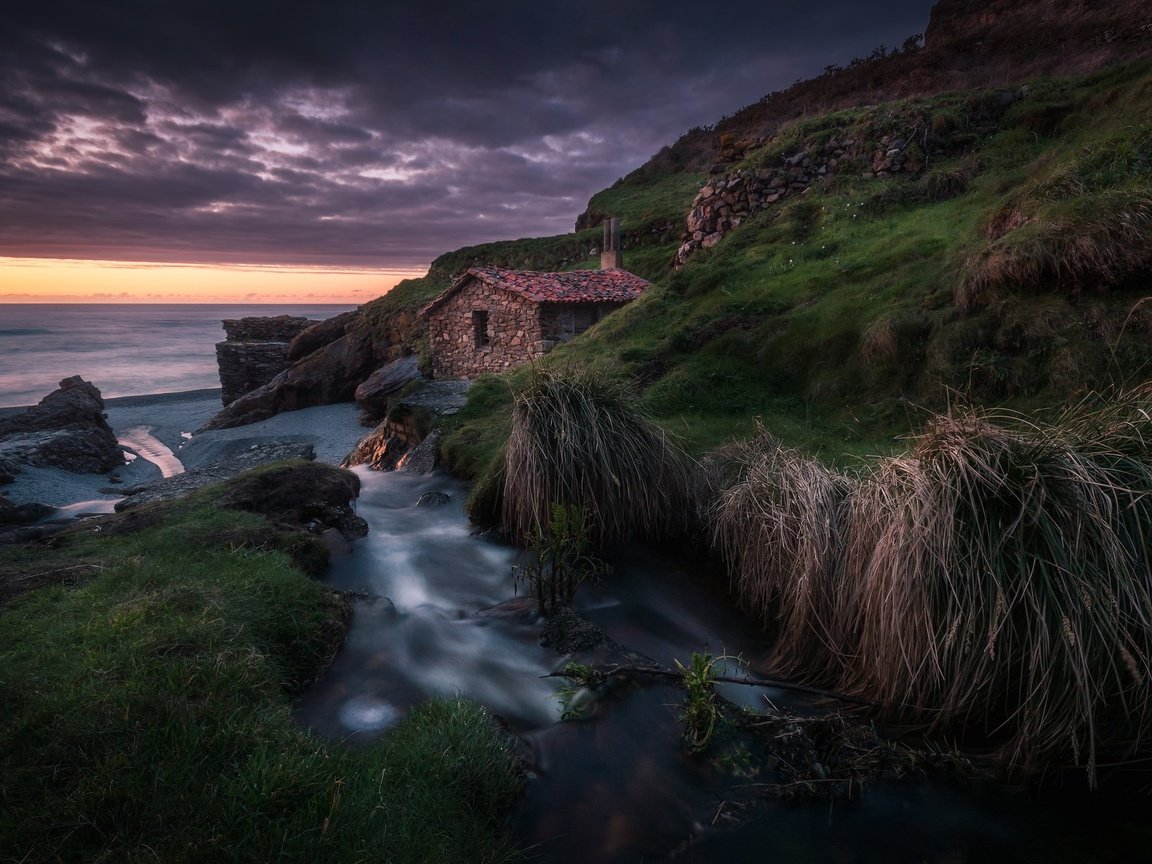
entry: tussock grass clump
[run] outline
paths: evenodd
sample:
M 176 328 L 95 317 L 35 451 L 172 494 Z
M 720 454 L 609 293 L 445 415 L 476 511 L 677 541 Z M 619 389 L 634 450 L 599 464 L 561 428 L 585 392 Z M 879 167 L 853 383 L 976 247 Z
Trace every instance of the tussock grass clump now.
M 742 473 L 721 495 L 711 527 L 732 568 L 739 595 L 780 630 L 776 652 L 783 668 L 879 703 L 890 717 L 983 736 L 997 745 L 1010 766 L 1031 767 L 1069 759 L 1085 764 L 1093 781 L 1099 752 L 1122 757 L 1147 744 L 1152 730 L 1152 584 L 1147 543 L 1152 539 L 1152 390 L 1144 389 L 1101 404 L 1076 406 L 1048 425 L 982 411 L 957 412 L 934 418 L 906 455 L 882 460 L 851 482 L 780 448 L 744 458 Z
M 967 192 L 972 179 L 979 171 L 978 162 L 974 159 L 967 159 L 958 163 L 939 167 L 926 171 L 916 184 L 917 193 L 927 202 L 941 202 L 955 198 Z
M 504 486 L 501 511 L 502 523 L 512 536 L 522 541 L 536 529 L 549 524 L 554 504 L 585 507 L 589 515 L 591 533 L 602 542 L 630 536 L 673 532 L 685 527 L 691 507 L 691 482 L 685 454 L 667 433 L 641 413 L 631 387 L 598 370 L 574 366 L 559 371 L 537 366 L 515 397 L 512 428 L 503 460 Z
M 777 624 L 776 664 L 783 672 L 808 674 L 827 667 L 836 643 L 827 628 L 832 622 L 839 589 L 836 569 L 841 550 L 843 504 L 853 482 L 794 450 L 783 447 L 760 428 L 753 442 L 730 445 L 719 457 L 733 480 L 714 500 L 709 520 L 713 542 L 733 567 L 733 585 L 738 598 L 752 613 Z
M 852 497 L 842 570 L 847 593 L 836 630 L 858 647 L 843 684 L 902 711 L 935 713 L 938 724 L 980 726 L 1005 742 L 1005 755 L 1016 765 L 1070 752 L 1094 770 L 1099 743 L 1114 749 L 1147 737 L 1149 731 L 1152 613 L 1146 541 L 1152 522 L 1152 460 L 1132 445 L 1149 427 L 1146 400 L 1128 398 L 1106 411 L 1081 410 L 1048 427 L 977 412 L 936 418 L 908 456 L 883 462 Z

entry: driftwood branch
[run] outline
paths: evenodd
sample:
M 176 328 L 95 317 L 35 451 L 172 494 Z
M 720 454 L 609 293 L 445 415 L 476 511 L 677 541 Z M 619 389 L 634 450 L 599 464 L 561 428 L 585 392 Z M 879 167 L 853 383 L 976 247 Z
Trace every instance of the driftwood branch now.
M 718 675 L 709 679 L 714 683 L 729 683 L 742 685 L 767 687 L 792 691 L 843 702 L 871 707 L 877 707 L 874 702 L 861 698 L 800 684 L 772 679 L 761 679 Z M 646 666 L 616 665 L 611 667 L 593 668 L 593 674 L 606 678 L 611 676 L 644 675 L 671 679 L 682 680 L 682 673 L 657 667 Z M 560 671 L 541 676 L 543 678 L 570 678 L 575 677 Z

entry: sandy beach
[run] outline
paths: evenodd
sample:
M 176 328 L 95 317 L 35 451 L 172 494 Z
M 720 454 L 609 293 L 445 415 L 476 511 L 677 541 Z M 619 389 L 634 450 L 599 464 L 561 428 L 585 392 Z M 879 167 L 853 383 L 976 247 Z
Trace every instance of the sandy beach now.
M 313 445 L 317 460 L 337 464 L 369 430 L 357 424 L 357 409 L 353 403 L 314 407 L 285 413 L 254 424 L 231 429 L 196 432 L 221 408 L 219 388 L 115 398 L 105 400 L 107 419 L 119 439 L 137 452 L 138 457 L 110 474 L 76 474 L 56 469 L 25 466 L 13 483 L 0 487 L 0 492 L 16 504 L 37 502 L 60 508 L 58 516 L 65 517 L 94 512 L 108 512 L 122 496 L 109 494 L 115 476 L 125 488 L 162 479 L 162 464 L 174 465 L 176 470 L 198 468 L 225 459 L 255 444 L 271 441 L 304 441 Z M 4 409 L 6 413 L 21 409 Z

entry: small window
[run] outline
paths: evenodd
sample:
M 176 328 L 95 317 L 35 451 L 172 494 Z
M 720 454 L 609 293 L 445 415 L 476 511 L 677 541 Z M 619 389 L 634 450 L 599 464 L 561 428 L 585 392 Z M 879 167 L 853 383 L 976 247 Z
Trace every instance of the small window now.
M 486 311 L 473 311 L 472 316 L 474 335 L 474 343 L 476 349 L 482 349 L 490 346 L 490 340 L 488 330 L 488 325 L 489 313 Z

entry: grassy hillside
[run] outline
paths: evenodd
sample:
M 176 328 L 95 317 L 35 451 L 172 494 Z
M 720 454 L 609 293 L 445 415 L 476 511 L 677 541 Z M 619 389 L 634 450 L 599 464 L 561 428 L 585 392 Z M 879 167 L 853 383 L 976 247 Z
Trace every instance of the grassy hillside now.
M 1144 381 L 1152 367 L 1152 305 L 1142 305 L 1152 264 L 1152 113 L 1152 68 L 1146 62 L 1080 79 L 1033 82 L 1011 102 L 996 92 L 976 91 L 846 110 L 794 123 L 744 157 L 746 167 L 778 165 L 784 157 L 846 133 L 863 142 L 910 129 L 931 130 L 933 145 L 922 155 L 922 170 L 878 179 L 847 167 L 748 219 L 711 249 L 697 251 L 680 271 L 670 272 L 674 244 L 654 245 L 628 255 L 626 265 L 656 282 L 647 295 L 541 361 L 546 366 L 600 363 L 638 380 L 644 408 L 697 452 L 752 433 L 758 415 L 784 441 L 829 455 L 892 449 L 894 439 L 917 425 L 922 411 L 964 401 L 1026 409 L 1049 406 L 1116 384 Z M 708 178 L 678 169 L 664 174 L 648 166 L 594 197 L 592 208 L 648 221 L 679 207 L 681 226 L 693 194 Z M 508 382 L 481 378 L 445 447 L 451 462 L 464 472 L 478 472 L 502 440 L 510 401 Z M 562 255 L 581 234 L 536 241 L 532 251 L 562 267 L 581 264 Z M 500 264 L 531 241 L 485 246 Z
M 519 790 L 509 746 L 482 708 L 461 700 L 432 701 L 419 708 L 383 740 L 354 750 L 342 742 L 322 741 L 291 721 L 292 696 L 317 676 L 343 638 L 348 602 L 296 569 L 292 558 L 314 559 L 318 542 L 305 532 L 282 532 L 260 516 L 220 507 L 228 487 L 206 489 L 180 503 L 135 512 L 55 538 L 54 545 L 0 549 L 0 578 L 16 586 L 31 577 L 64 585 L 29 592 L 0 608 L 0 859 L 16 861 L 498 861 L 510 856 L 501 816 Z

